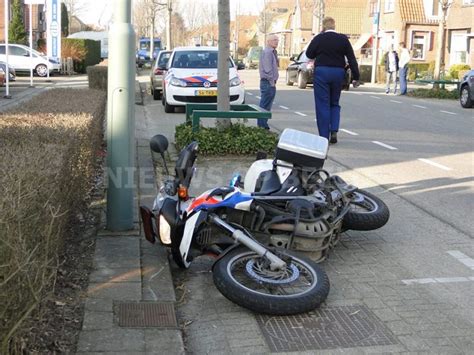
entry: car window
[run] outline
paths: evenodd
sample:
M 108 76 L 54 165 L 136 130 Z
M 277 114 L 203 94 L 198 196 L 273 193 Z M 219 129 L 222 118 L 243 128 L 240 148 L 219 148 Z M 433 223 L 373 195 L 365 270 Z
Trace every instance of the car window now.
M 0 54 L 5 54 L 5 46 L 0 46 Z
M 29 56 L 29 52 L 22 48 L 18 47 L 9 47 L 9 53 L 10 55 L 23 56 Z
M 166 66 L 171 55 L 171 53 L 164 53 L 160 55 L 158 63 L 158 67 L 162 67 Z
M 177 51 L 174 56 L 170 67 L 177 68 L 213 68 L 217 69 L 217 65 L 218 51 Z M 229 57 L 228 62 L 229 68 L 234 67 L 233 63 Z

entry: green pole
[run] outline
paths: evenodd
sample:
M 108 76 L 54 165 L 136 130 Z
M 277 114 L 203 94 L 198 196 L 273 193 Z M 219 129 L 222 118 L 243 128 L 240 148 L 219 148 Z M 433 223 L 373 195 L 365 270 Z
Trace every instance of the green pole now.
M 133 229 L 133 217 L 134 167 L 134 133 L 135 73 L 134 48 L 135 34 L 131 22 L 131 0 L 115 0 L 114 20 L 109 30 L 108 96 L 107 105 L 107 146 L 108 154 L 107 158 L 108 170 L 107 211 L 107 229 L 113 231 L 120 231 Z

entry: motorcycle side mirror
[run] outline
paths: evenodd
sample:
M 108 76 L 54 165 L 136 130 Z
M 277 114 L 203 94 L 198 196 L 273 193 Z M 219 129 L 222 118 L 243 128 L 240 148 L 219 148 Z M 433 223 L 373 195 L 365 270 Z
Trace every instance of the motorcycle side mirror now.
M 158 153 L 161 155 L 165 169 L 167 175 L 169 175 L 169 171 L 167 166 L 166 161 L 164 154 L 167 150 L 169 143 L 166 137 L 162 135 L 154 135 L 150 140 L 150 148 L 153 152 Z
M 153 152 L 159 153 L 162 155 L 166 152 L 169 144 L 167 139 L 165 136 L 161 135 L 154 135 L 150 140 L 150 147 Z

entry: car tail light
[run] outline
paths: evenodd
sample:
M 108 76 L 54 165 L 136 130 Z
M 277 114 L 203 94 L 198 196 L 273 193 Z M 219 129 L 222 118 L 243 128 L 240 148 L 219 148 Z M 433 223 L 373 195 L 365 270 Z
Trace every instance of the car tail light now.
M 307 62 L 307 68 L 309 69 L 313 69 L 314 67 L 314 60 L 311 60 Z
M 161 75 L 163 74 L 163 70 L 158 68 L 157 67 L 154 71 L 154 74 L 157 75 Z

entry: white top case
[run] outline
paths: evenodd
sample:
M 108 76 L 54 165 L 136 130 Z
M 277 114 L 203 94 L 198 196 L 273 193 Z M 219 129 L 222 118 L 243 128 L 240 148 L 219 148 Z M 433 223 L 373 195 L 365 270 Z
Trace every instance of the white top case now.
M 321 159 L 326 159 L 328 148 L 328 141 L 326 138 L 297 130 L 287 128 L 282 133 L 279 139 L 278 148 L 311 157 Z

